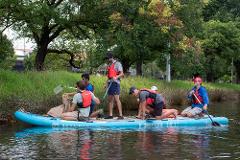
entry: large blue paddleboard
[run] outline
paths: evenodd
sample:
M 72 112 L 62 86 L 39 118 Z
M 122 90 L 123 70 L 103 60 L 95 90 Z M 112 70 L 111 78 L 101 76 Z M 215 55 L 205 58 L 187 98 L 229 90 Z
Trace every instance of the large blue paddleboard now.
M 83 128 L 81 127 L 88 128 L 96 128 L 107 127 L 112 128 L 116 127 L 133 128 L 155 127 L 161 127 L 182 126 L 211 126 L 211 121 L 207 116 L 197 119 L 190 118 L 184 117 L 178 117 L 175 119 L 152 120 L 142 120 L 131 118 L 126 118 L 123 120 L 118 120 L 114 119 L 110 120 L 93 120 L 88 122 L 74 121 L 70 121 L 62 120 L 58 118 L 47 117 L 36 114 L 29 113 L 21 111 L 16 111 L 15 114 L 16 119 L 17 119 L 23 122 L 31 125 L 47 127 L 70 127 Z M 225 117 L 212 117 L 213 121 L 217 122 L 221 125 L 228 125 L 229 120 Z

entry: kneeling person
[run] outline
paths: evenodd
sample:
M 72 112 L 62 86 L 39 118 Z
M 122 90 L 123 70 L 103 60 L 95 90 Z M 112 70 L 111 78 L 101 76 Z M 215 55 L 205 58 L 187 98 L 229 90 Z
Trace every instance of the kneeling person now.
M 70 112 L 63 113 L 62 115 L 62 119 L 67 120 L 80 120 L 89 117 L 90 109 L 91 102 L 93 101 L 97 104 L 100 104 L 100 100 L 96 97 L 94 95 L 92 92 L 85 90 L 86 86 L 84 81 L 79 81 L 75 84 L 77 85 L 78 93 L 76 93 L 73 97 L 72 105 L 70 109 Z
M 131 87 L 129 93 L 139 98 L 140 103 L 139 104 L 138 116 L 136 117 L 142 117 L 140 118 L 145 119 L 145 114 L 146 110 L 149 110 L 150 114 L 157 119 L 161 119 L 165 118 L 162 114 L 163 107 L 164 103 L 164 99 L 163 99 L 162 95 L 159 94 L 154 91 L 153 91 L 149 89 L 144 89 L 138 90 L 137 88 L 133 87 Z M 149 99 L 149 97 L 152 101 L 152 103 L 153 104 L 149 105 L 149 101 L 147 104 L 147 99 Z

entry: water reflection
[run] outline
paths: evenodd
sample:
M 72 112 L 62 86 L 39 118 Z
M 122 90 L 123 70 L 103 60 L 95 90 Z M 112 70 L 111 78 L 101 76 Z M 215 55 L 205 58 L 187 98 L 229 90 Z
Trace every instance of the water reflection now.
M 167 128 L 137 129 L 139 130 L 121 129 L 117 128 L 111 131 L 106 129 L 101 130 L 97 129 L 79 130 L 67 128 L 46 128 L 36 127 L 34 128 L 25 129 L 15 134 L 18 143 L 14 144 L 22 153 L 22 157 L 35 158 L 40 157 L 51 158 L 95 159 L 131 159 L 132 155 L 136 159 L 158 159 L 161 157 L 165 157 L 177 159 L 183 157 L 191 159 L 205 159 L 209 158 L 210 139 L 218 139 L 217 134 L 229 131 L 227 127 L 221 127 L 217 128 L 209 127 L 191 127 L 181 128 L 177 127 Z M 23 148 L 18 146 L 26 146 Z M 32 153 L 27 155 L 28 152 Z
M 3 128 L 0 125 L 0 159 L 102 159 L 115 159 L 162 159 L 200 159 L 239 159 L 240 155 L 240 128 L 238 123 L 233 123 L 230 121 L 229 127 L 187 127 L 155 128 L 149 127 L 140 129 L 120 128 L 114 128 L 110 130 L 109 128 L 93 129 L 85 129 L 83 128 L 78 130 L 69 128 L 41 128 L 37 127 L 24 129 L 23 130 L 17 126 Z M 225 116 L 240 122 L 240 105 L 238 104 L 222 103 L 220 104 L 211 105 L 209 112 L 213 113 L 218 116 Z

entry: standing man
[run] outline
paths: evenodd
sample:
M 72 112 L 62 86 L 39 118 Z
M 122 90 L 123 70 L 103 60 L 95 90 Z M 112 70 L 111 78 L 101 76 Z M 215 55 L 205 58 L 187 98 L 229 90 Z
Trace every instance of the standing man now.
M 207 110 L 207 105 L 208 107 L 209 101 L 208 94 L 206 88 L 202 86 L 202 79 L 198 76 L 196 77 L 194 77 L 194 85 L 195 85 L 192 89 L 188 94 L 188 97 L 192 102 L 191 106 L 188 107 L 182 111 L 181 115 L 187 117 L 194 117 L 201 114 L 204 110 Z
M 124 119 L 122 112 L 122 107 L 121 102 L 119 97 L 120 95 L 120 78 L 124 76 L 122 64 L 116 60 L 113 56 L 112 52 L 108 52 L 106 56 L 106 60 L 107 59 L 109 64 L 107 68 L 107 72 L 108 72 L 107 76 L 108 78 L 107 83 L 108 93 L 108 102 L 109 116 L 105 117 L 105 119 L 112 119 L 113 117 L 113 109 L 114 101 L 115 101 L 118 108 L 119 114 L 118 119 Z

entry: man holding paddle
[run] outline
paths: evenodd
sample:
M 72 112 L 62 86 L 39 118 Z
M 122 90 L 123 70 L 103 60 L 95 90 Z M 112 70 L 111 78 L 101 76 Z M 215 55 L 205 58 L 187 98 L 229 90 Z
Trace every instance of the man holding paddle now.
M 115 101 L 118 108 L 119 114 L 118 119 L 123 119 L 122 108 L 121 102 L 119 97 L 120 95 L 120 78 L 124 76 L 122 64 L 116 60 L 114 58 L 112 52 L 108 52 L 106 56 L 106 60 L 107 59 L 109 64 L 107 68 L 107 72 L 108 72 L 107 76 L 108 78 L 106 88 L 107 86 L 107 90 L 106 91 L 108 95 L 108 100 L 109 116 L 105 117 L 105 119 L 113 119 L 113 109 L 114 101 Z
M 208 94 L 206 88 L 202 86 L 202 80 L 200 76 L 196 76 L 198 77 L 194 77 L 193 82 L 194 80 L 194 85 L 195 85 L 192 89 L 188 94 L 188 97 L 192 102 L 191 106 L 188 107 L 182 111 L 181 115 L 185 117 L 194 117 L 200 115 L 203 111 L 207 111 L 207 109 L 209 102 Z

